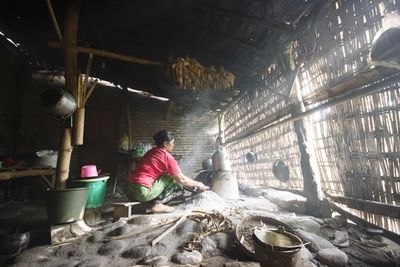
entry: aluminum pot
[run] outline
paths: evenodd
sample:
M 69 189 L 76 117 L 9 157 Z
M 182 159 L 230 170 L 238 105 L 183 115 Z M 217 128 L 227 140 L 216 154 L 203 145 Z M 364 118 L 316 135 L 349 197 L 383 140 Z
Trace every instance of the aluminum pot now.
M 44 106 L 49 110 L 49 112 L 56 116 L 59 116 L 65 118 L 70 116 L 74 112 L 77 107 L 76 101 L 73 95 L 67 91 L 59 88 L 49 89 L 43 92 L 41 96 L 41 101 Z
M 231 171 L 231 164 L 227 153 L 223 147 L 219 147 L 212 157 L 212 164 L 213 170 L 214 172 L 223 171 Z

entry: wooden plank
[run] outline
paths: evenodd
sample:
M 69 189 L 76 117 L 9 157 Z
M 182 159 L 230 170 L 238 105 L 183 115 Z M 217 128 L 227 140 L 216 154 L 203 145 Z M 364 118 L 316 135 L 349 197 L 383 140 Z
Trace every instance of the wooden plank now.
M 394 218 L 400 218 L 400 206 L 396 205 L 387 204 L 375 201 L 365 200 L 349 197 L 337 196 L 333 196 L 329 195 L 329 198 L 336 202 L 348 205 L 351 208 L 363 211 L 371 212 L 372 213 L 386 216 Z
M 376 228 L 383 230 L 383 235 L 388 238 L 399 244 L 400 244 L 400 235 L 385 229 L 379 226 L 369 222 L 359 217 L 354 215 L 340 207 L 336 204 L 332 202 L 331 201 L 331 206 L 334 211 L 336 211 L 341 214 L 348 219 L 356 223 L 361 226 L 367 227 Z
M 12 171 L 0 172 L 0 181 L 9 180 L 14 178 L 25 177 L 46 175 L 53 175 L 55 174 L 55 170 L 53 169 L 32 169 L 30 170 L 18 170 Z
M 180 217 L 180 219 L 176 221 L 174 225 L 173 225 L 160 235 L 151 242 L 151 246 L 153 246 L 163 239 L 166 236 L 172 231 L 181 223 L 192 213 L 190 212 L 187 213 Z
M 375 67 L 371 66 L 357 74 L 357 76 L 343 81 L 336 84 L 330 87 L 325 90 L 321 90 L 304 100 L 305 104 L 308 105 L 318 102 L 323 101 L 331 97 L 337 96 L 349 91 L 365 86 L 380 79 L 385 76 L 391 75 L 396 73 L 398 71 L 389 68 Z

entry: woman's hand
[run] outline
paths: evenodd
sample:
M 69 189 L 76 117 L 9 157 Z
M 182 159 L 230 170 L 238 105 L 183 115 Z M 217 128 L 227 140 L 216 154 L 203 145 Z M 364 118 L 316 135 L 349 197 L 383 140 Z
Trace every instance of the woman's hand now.
M 194 187 L 198 190 L 202 192 L 207 190 L 210 188 L 201 182 L 193 180 L 182 174 L 181 174 L 177 176 L 173 176 L 174 181 L 184 186 L 190 187 Z
M 197 182 L 197 184 L 195 186 L 196 189 L 202 192 L 207 190 L 210 189 L 209 187 L 205 185 L 201 182 Z

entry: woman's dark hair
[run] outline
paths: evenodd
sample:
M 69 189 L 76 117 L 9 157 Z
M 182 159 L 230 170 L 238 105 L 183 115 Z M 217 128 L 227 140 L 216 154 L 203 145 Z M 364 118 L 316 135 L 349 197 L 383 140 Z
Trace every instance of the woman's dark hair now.
M 164 142 L 168 141 L 172 141 L 174 138 L 173 132 L 169 130 L 162 130 L 157 133 L 157 134 L 153 136 L 153 138 L 157 147 L 162 147 L 164 146 Z

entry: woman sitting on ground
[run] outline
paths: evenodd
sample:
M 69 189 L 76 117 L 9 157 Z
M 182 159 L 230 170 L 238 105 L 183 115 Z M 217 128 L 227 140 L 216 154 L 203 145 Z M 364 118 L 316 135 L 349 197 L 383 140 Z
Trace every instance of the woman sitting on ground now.
M 172 131 L 168 130 L 160 130 L 153 138 L 157 146 L 147 152 L 136 166 L 133 172 L 128 175 L 126 184 L 123 189 L 125 195 L 132 201 L 146 202 L 153 201 L 152 212 L 170 212 L 174 209 L 161 203 L 163 199 L 172 193 L 182 189 L 183 186 L 189 187 L 193 187 L 200 191 L 204 191 L 210 189 L 202 183 L 191 179 L 184 175 L 180 169 L 175 159 L 172 157 L 171 152 L 174 146 L 174 137 Z

